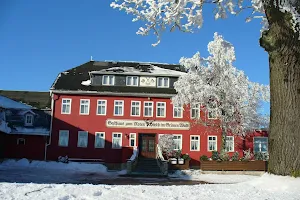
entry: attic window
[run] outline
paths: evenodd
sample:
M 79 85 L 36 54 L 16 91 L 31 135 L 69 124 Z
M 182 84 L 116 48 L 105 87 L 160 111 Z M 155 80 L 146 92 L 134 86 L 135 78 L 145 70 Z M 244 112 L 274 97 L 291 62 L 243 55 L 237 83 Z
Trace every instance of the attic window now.
M 34 119 L 32 114 L 29 114 L 25 115 L 25 126 L 32 126 L 33 124 L 33 119 Z
M 114 85 L 114 76 L 112 75 L 103 75 L 102 81 L 102 85 Z

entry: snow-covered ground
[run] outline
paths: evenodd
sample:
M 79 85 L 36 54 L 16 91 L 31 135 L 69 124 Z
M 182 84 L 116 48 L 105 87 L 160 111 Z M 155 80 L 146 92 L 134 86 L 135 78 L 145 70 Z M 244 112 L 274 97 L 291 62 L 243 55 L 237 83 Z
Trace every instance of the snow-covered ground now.
M 118 175 L 124 172 L 108 172 L 104 166 L 99 164 L 91 164 L 93 165 L 79 163 L 61 164 L 63 163 L 34 161 L 30 164 L 27 160 L 23 159 L 17 162 L 10 160 L 0 164 L 0 198 L 4 200 L 9 199 L 46 199 L 57 200 L 80 199 L 110 199 L 117 200 L 122 199 L 139 200 L 166 199 L 170 200 L 189 199 L 201 200 L 210 199 L 220 199 L 224 200 L 231 199 L 257 199 L 300 200 L 300 178 L 283 177 L 266 174 L 261 176 L 229 175 L 203 174 L 196 170 L 189 170 L 173 174 L 171 180 L 178 179 L 186 179 L 206 181 L 212 183 L 223 183 L 221 184 L 173 185 L 169 186 L 149 185 L 112 185 L 102 184 L 98 185 L 88 184 L 75 184 L 78 183 L 91 183 L 97 179 L 104 179 L 119 180 Z

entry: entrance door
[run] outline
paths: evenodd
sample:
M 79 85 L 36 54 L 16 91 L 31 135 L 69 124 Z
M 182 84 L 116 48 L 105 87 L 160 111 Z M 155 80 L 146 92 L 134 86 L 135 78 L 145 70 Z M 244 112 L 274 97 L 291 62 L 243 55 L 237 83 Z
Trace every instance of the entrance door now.
M 139 149 L 140 155 L 141 157 L 150 158 L 155 158 L 156 156 L 156 145 L 155 143 L 156 139 L 155 134 L 139 134 Z

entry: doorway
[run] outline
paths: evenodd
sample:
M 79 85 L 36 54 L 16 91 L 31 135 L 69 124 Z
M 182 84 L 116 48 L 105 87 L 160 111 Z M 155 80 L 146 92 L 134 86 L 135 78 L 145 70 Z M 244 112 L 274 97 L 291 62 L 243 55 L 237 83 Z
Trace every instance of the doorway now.
M 155 158 L 156 156 L 156 134 L 148 134 L 140 133 L 139 136 L 139 151 L 140 157 L 149 158 Z

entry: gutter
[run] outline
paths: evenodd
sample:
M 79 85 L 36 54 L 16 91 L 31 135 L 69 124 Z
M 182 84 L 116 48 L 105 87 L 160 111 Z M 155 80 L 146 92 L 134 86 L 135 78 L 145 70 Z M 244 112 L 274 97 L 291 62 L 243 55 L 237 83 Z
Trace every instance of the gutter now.
M 51 118 L 50 125 L 49 136 L 49 140 L 50 141 L 46 142 L 45 146 L 45 150 L 44 159 L 46 162 L 47 158 L 47 150 L 48 146 L 50 146 L 51 145 L 52 135 L 53 119 L 54 107 L 54 103 L 55 103 L 53 98 L 53 94 L 50 90 L 51 104 Z

